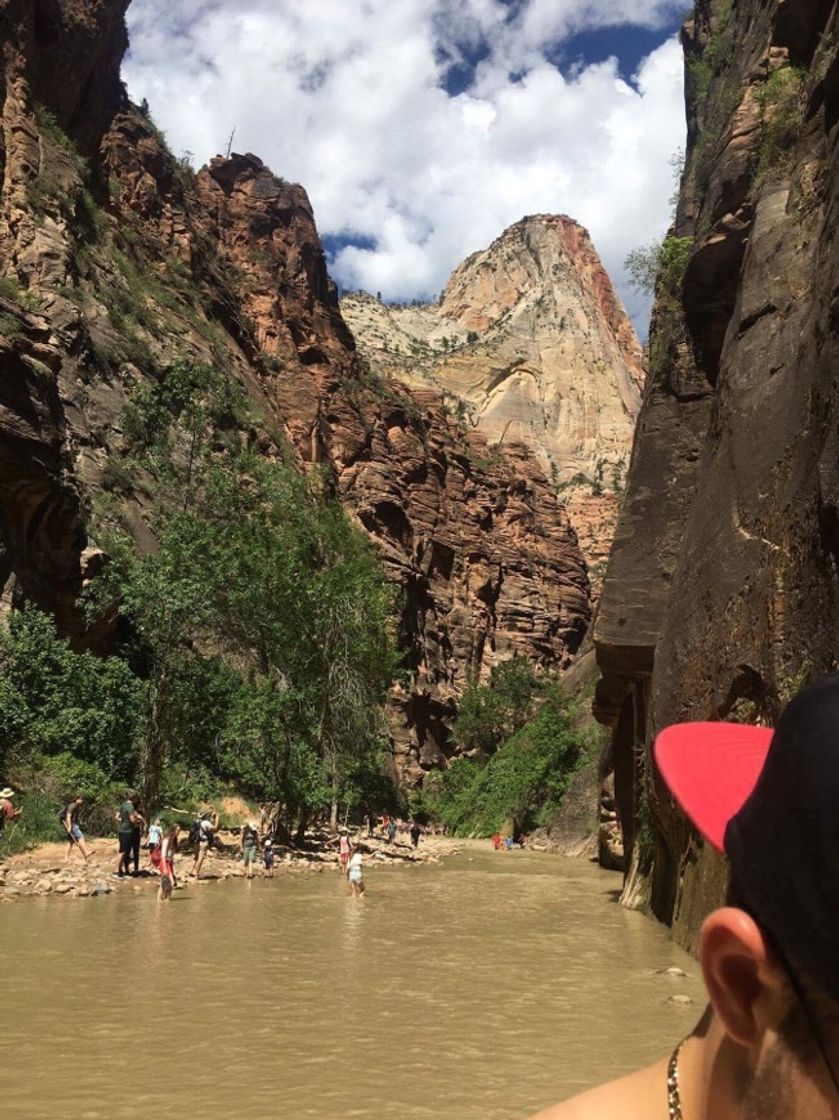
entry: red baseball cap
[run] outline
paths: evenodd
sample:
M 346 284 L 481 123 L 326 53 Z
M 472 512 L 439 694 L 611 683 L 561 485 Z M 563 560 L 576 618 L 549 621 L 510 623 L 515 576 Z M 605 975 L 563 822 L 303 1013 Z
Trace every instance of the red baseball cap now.
M 664 781 L 687 817 L 715 848 L 725 852 L 725 833 L 729 822 L 737 814 L 753 791 L 764 766 L 773 734 L 772 729 L 722 722 L 695 722 L 672 725 L 661 732 L 655 741 L 655 758 Z
M 785 707 L 774 730 L 723 722 L 677 724 L 662 731 L 655 742 L 655 756 L 663 779 L 688 818 L 713 846 L 727 854 L 745 907 L 822 989 L 839 1002 L 839 721 L 839 674 L 830 674 L 806 686 Z

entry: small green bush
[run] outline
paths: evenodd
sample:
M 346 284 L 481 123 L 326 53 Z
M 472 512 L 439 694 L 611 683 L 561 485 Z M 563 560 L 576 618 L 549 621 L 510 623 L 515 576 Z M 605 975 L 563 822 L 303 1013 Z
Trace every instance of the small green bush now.
M 14 316 L 4 313 L 0 315 L 0 336 L 5 337 L 9 342 L 13 342 L 23 337 L 23 331 L 19 322 Z
M 133 474 L 128 464 L 125 460 L 112 455 L 107 461 L 102 471 L 101 484 L 105 490 L 120 494 L 127 494 L 133 491 Z
M 804 108 L 804 93 L 808 70 L 789 66 L 773 72 L 756 96 L 761 112 L 761 131 L 753 183 L 755 187 L 759 186 L 773 169 L 783 168 L 788 164 L 791 151 L 798 137 L 803 120 Z
M 695 241 L 689 237 L 668 236 L 661 241 L 656 241 L 633 250 L 625 257 L 624 266 L 629 274 L 629 281 L 632 286 L 647 295 L 655 294 L 659 300 L 664 300 L 681 308 L 681 288 L 687 263 Z
M 442 821 L 452 833 L 463 835 L 490 835 L 511 820 L 524 832 L 550 820 L 558 809 L 574 773 L 600 749 L 601 737 L 598 729 L 580 723 L 578 710 L 554 684 L 547 688 L 543 702 L 534 716 L 505 741 L 485 764 L 474 758 L 459 758 L 445 772 L 427 776 L 419 803 L 421 810 Z

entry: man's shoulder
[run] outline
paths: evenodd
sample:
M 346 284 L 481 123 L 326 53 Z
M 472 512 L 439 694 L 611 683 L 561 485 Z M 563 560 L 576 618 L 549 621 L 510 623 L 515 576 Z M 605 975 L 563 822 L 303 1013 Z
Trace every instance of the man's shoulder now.
M 666 1073 L 667 1062 L 663 1061 L 618 1080 L 600 1086 L 552 1107 L 531 1118 L 531 1120 L 605 1120 L 618 1116 L 623 1120 L 662 1120 L 667 1116 Z

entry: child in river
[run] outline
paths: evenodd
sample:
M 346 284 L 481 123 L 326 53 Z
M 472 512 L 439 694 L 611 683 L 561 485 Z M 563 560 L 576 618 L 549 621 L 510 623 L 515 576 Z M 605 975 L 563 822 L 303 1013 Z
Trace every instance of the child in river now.
M 339 839 L 339 871 L 346 873 L 351 847 L 349 837 L 346 831 L 342 828 Z
M 274 867 L 275 855 L 272 838 L 268 836 L 264 839 L 263 846 L 263 854 L 265 877 L 274 878 Z
M 160 858 L 160 869 L 161 879 L 158 894 L 158 899 L 165 900 L 171 900 L 172 891 L 177 884 L 174 867 L 174 860 L 178 847 L 179 824 L 173 823 L 162 840 Z
M 362 856 L 360 845 L 360 841 L 357 841 L 353 850 L 353 853 L 348 863 L 347 875 L 351 890 L 352 898 L 359 898 L 363 896 L 365 891 L 365 887 L 363 879 Z
M 161 847 L 163 836 L 163 832 L 160 818 L 156 818 L 153 824 L 149 826 L 147 837 L 147 847 L 149 854 L 149 866 L 154 872 L 159 873 L 161 858 Z

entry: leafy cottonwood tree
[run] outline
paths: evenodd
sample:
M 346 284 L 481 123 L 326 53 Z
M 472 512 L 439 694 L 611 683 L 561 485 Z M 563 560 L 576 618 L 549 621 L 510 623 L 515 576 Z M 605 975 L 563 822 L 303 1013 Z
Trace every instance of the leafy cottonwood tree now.
M 136 453 L 157 481 L 157 551 L 139 558 L 125 537 L 110 542 L 114 559 L 91 596 L 96 610 L 110 603 L 130 619 L 141 646 L 149 682 L 146 731 L 140 756 L 143 796 L 150 801 L 156 797 L 166 759 L 177 750 L 184 680 L 197 681 L 195 668 L 211 649 L 220 651 L 237 676 L 215 739 L 219 763 L 261 795 L 282 801 L 302 832 L 311 811 L 331 801 L 334 821 L 339 800 L 363 760 L 379 756 L 382 742 L 382 705 L 397 662 L 388 626 L 393 595 L 371 546 L 337 503 L 324 496 L 323 479 L 308 479 L 290 465 L 251 453 L 230 422 L 220 439 L 219 425 L 241 407 L 234 388 L 205 368 L 178 366 L 132 403 L 126 428 Z

